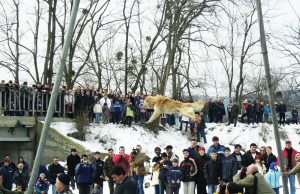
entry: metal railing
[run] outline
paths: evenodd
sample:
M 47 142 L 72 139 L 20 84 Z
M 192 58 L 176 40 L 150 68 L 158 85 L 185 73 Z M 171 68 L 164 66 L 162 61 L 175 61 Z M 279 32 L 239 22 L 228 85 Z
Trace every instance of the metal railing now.
M 0 88 L 0 114 L 7 116 L 45 116 L 47 111 L 51 95 L 51 92 L 39 91 L 32 91 L 28 92 L 28 91 L 15 90 L 4 88 Z M 58 96 L 57 103 L 54 112 L 54 116 L 59 117 L 65 117 L 69 114 L 73 114 L 74 110 L 74 93 L 70 94 L 62 92 L 60 92 Z

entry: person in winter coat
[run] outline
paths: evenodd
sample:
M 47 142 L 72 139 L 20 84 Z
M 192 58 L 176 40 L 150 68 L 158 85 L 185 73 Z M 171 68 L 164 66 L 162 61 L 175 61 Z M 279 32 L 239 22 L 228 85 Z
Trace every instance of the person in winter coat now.
M 167 187 L 167 174 L 170 167 L 172 167 L 172 162 L 170 161 L 166 152 L 163 152 L 161 156 L 163 157 L 159 163 L 159 182 L 160 194 L 164 194 L 166 190 L 167 193 L 168 192 Z
M 2 183 L 3 188 L 7 189 L 8 190 L 12 190 L 13 181 L 14 169 L 9 165 L 9 161 L 7 160 L 5 160 L 2 167 L 0 169 L 0 174 L 2 175 L 3 185 Z
M 0 174 L 0 194 L 23 194 L 23 192 L 19 191 L 12 191 L 8 190 L 3 187 L 3 176 L 4 175 Z
M 15 163 L 13 161 L 12 163 L 11 156 L 8 154 L 7 153 L 4 157 L 3 162 L 0 163 L 0 167 L 3 167 L 6 162 L 8 163 L 8 167 L 9 165 L 13 170 L 13 171 L 17 170 L 17 167 Z
M 104 159 L 104 163 L 103 172 L 105 180 L 108 181 L 109 191 L 110 189 L 110 194 L 113 194 L 114 192 L 114 183 L 110 175 L 110 172 L 113 166 L 115 165 L 113 161 L 114 151 L 114 150 L 110 148 L 109 150 L 108 148 L 108 154 Z
M 245 168 L 246 167 L 254 163 L 256 161 L 254 160 L 256 155 L 261 153 L 257 152 L 257 145 L 255 143 L 251 143 L 253 144 L 250 144 L 250 150 L 244 153 L 244 155 L 242 157 L 242 164 Z
M 123 109 L 123 108 L 119 101 L 117 99 L 114 104 L 113 102 L 112 109 L 112 120 L 113 124 L 119 124 L 121 120 Z
M 172 164 L 173 165 L 168 171 L 167 176 L 167 180 L 168 194 L 179 194 L 180 185 L 182 178 L 182 171 L 180 167 L 177 165 L 179 165 L 179 161 L 177 159 L 173 159 Z
M 298 112 L 296 108 L 297 107 L 293 107 L 293 110 L 291 111 L 292 117 L 291 123 L 294 124 L 298 124 Z
M 299 186 L 300 184 L 300 152 L 298 152 L 295 156 L 295 162 L 296 164 L 293 169 L 292 169 L 288 172 L 283 172 L 282 175 L 285 176 L 290 176 L 292 174 L 296 174 Z
M 184 160 L 180 163 L 180 167 L 182 171 L 183 192 L 185 194 L 194 194 L 195 190 L 195 177 L 198 171 L 197 166 L 194 159 L 190 157 L 190 155 L 187 149 L 184 149 L 183 152 Z
M 41 173 L 38 179 L 35 184 L 34 190 L 35 194 L 48 194 L 48 189 L 49 191 L 50 184 L 46 178 L 46 175 L 43 173 Z
M 255 120 L 255 106 L 254 102 L 250 102 L 249 100 L 249 106 L 247 110 L 246 109 L 247 113 L 247 123 L 250 124 L 250 123 L 254 124 Z
M 89 159 L 88 161 L 88 156 L 84 154 L 81 158 L 81 162 L 78 164 L 77 165 L 75 169 L 75 173 L 77 177 L 77 183 L 79 190 L 79 194 L 85 194 L 90 193 L 92 182 L 93 184 L 93 175 L 95 171 L 95 167 Z
M 266 104 L 263 109 L 264 118 L 264 122 L 267 123 L 269 123 L 269 116 L 271 112 L 270 105 L 268 104 Z
M 128 102 L 128 104 L 125 109 L 125 116 L 126 116 L 125 120 L 124 125 L 128 124 L 128 127 L 131 127 L 131 124 L 134 117 L 134 104 L 133 106 L 131 102 Z
M 17 184 L 16 185 L 21 187 L 22 191 L 25 191 L 26 190 L 29 179 L 29 175 L 28 171 L 26 171 L 25 172 L 23 163 L 19 163 L 17 166 L 18 170 L 15 171 L 13 178 L 13 183 Z
M 212 139 L 213 143 L 213 145 L 211 145 L 208 149 L 207 154 L 209 155 L 213 152 L 217 152 L 218 156 L 218 160 L 221 160 L 223 158 L 225 149 L 225 146 L 224 146 L 220 144 L 219 143 L 219 138 L 216 136 L 215 135 Z
M 280 185 L 280 180 L 281 172 L 278 168 L 278 166 L 276 162 L 272 162 L 270 165 L 270 167 L 268 173 L 266 175 L 266 180 L 270 186 L 274 190 L 276 194 L 279 194 L 279 190 L 281 186 Z
M 292 148 L 292 144 L 291 141 L 286 141 L 285 144 L 285 149 L 284 147 L 282 154 L 283 152 L 284 162 L 284 171 L 287 172 L 291 171 L 295 166 L 295 156 L 297 153 L 297 151 L 296 150 Z M 295 180 L 295 174 L 288 174 L 290 175 L 286 177 L 289 181 L 290 194 L 294 194 L 296 193 Z
M 29 169 L 29 164 L 25 161 L 24 160 L 22 156 L 19 156 L 18 160 L 18 164 L 21 163 L 24 165 L 24 171 L 28 171 Z
M 143 186 L 144 181 L 144 177 L 147 173 L 147 172 L 144 165 L 145 161 L 146 163 L 147 157 L 144 152 L 143 154 L 142 151 L 141 153 L 142 149 L 141 145 L 137 145 L 135 150 L 136 152 L 134 159 L 131 162 L 131 166 L 133 170 L 133 179 L 136 185 L 137 189 L 137 194 L 144 194 Z
M 229 147 L 226 147 L 224 156 L 221 161 L 222 172 L 221 179 L 224 183 L 227 183 L 232 182 L 233 178 L 233 177 L 237 172 L 237 163 L 234 157 L 232 156 L 231 155 L 231 151 Z
M 134 182 L 131 178 L 127 176 L 126 172 L 125 172 L 123 167 L 119 165 L 115 165 L 112 169 L 110 174 L 113 180 L 116 184 L 114 194 L 137 194 L 136 191 L 136 187 Z
M 210 159 L 206 164 L 204 167 L 204 176 L 207 181 L 208 189 L 208 194 L 212 194 L 215 192 L 216 192 L 219 181 L 221 177 L 222 170 L 221 165 L 217 158 L 217 153 L 216 151 L 212 151 L 210 155 Z
M 97 99 L 95 104 L 93 108 L 93 110 L 95 117 L 95 123 L 100 123 L 100 119 L 102 111 L 102 107 L 100 103 L 99 99 Z
M 59 174 L 64 174 L 64 170 L 63 166 L 60 165 L 59 162 L 58 158 L 56 157 L 53 158 L 53 163 L 48 166 L 48 179 L 50 183 L 52 186 L 52 192 L 53 194 L 56 193 L 55 186 L 54 186 L 56 182 L 56 179 Z
M 199 156 L 198 150 L 200 147 L 201 146 L 197 145 L 197 143 L 196 139 L 191 139 L 191 143 L 190 147 L 188 147 L 189 156 L 194 159 L 198 158 Z
M 266 166 L 262 163 L 262 158 L 260 154 L 257 154 L 255 157 L 255 164 L 257 168 L 259 173 L 264 176 L 267 172 Z
M 200 147 L 198 150 L 199 156 L 195 161 L 197 166 L 198 171 L 196 176 L 195 179 L 195 183 L 197 186 L 197 194 L 206 194 L 207 192 L 206 188 L 207 184 L 207 182 L 204 176 L 204 167 L 209 160 L 209 158 L 206 154 L 205 152 L 205 148 L 204 147 Z
M 239 170 L 237 174 L 233 177 L 233 182 L 237 184 L 240 187 L 246 188 L 249 194 L 255 194 L 253 193 L 260 194 L 275 194 L 274 190 L 271 188 L 263 176 L 259 173 L 258 172 L 257 167 L 253 164 L 252 164 L 247 167 L 246 176 L 247 177 L 242 178 L 241 175 L 241 171 Z M 256 187 L 254 183 L 255 183 L 256 181 Z M 255 192 L 253 191 L 256 190 Z
M 77 87 L 75 91 L 74 98 L 75 99 L 74 104 L 74 118 L 77 118 L 82 113 L 83 99 L 84 101 L 81 91 L 81 89 Z
M 186 133 L 188 128 L 189 120 L 190 120 L 189 117 L 183 115 L 181 118 L 180 125 L 180 131 L 185 132 Z M 183 122 L 185 124 L 184 131 L 183 130 Z
M 235 103 L 237 102 L 232 102 L 230 115 L 229 120 L 228 126 L 229 125 L 232 123 L 234 124 L 234 126 L 235 128 L 237 123 L 239 111 L 239 106 Z
M 80 156 L 76 154 L 76 149 L 72 148 L 74 149 L 71 149 L 71 153 L 70 154 L 67 158 L 67 164 L 68 170 L 67 174 L 70 176 L 71 182 L 71 186 L 74 191 L 75 187 L 75 169 L 78 163 L 79 165 L 80 161 Z
M 279 113 L 279 124 L 282 125 L 280 124 L 284 125 L 285 123 L 285 114 L 287 110 L 286 107 L 285 103 L 282 101 L 281 101 L 277 108 L 277 112 Z
M 240 144 L 236 144 L 234 147 L 234 153 L 233 151 L 232 155 L 235 159 L 237 164 L 237 168 L 238 170 L 242 168 L 243 167 L 242 162 L 241 146 Z
M 267 146 L 266 148 L 266 152 L 267 154 L 265 158 L 263 159 L 264 161 L 265 167 L 266 165 L 267 172 L 269 168 L 271 163 L 274 162 L 276 162 L 277 158 L 276 160 L 276 156 L 272 153 L 272 148 L 271 146 Z
M 125 170 L 126 174 L 128 174 L 130 169 L 130 156 L 127 154 L 125 154 L 125 149 L 122 145 L 119 149 L 119 154 L 115 154 L 113 157 L 113 161 L 115 165 L 120 165 L 124 168 L 124 172 Z
M 179 158 L 173 151 L 173 146 L 171 145 L 167 145 L 165 149 L 167 153 L 167 155 L 170 161 L 171 161 L 176 158 L 179 160 Z
M 95 152 L 95 159 L 93 163 L 95 170 L 93 174 L 93 184 L 94 182 L 93 189 L 93 194 L 103 194 L 103 182 L 105 178 L 104 175 L 103 171 L 104 163 L 101 159 L 100 156 L 100 152 Z
M 154 185 L 155 194 L 160 194 L 159 183 L 159 177 L 160 161 L 162 160 L 161 153 L 161 148 L 159 147 L 157 147 L 154 149 L 155 155 L 152 159 L 152 163 L 151 165 L 152 169 L 151 184 L 153 187 Z
M 72 193 L 69 188 L 70 179 L 69 175 L 65 174 L 59 174 L 56 181 L 55 188 L 54 186 L 55 190 L 59 193 L 57 194 L 72 194 Z
M 205 117 L 203 113 L 204 112 L 200 112 L 200 117 L 201 119 L 197 127 L 197 141 L 200 142 L 201 138 L 202 137 L 205 144 L 207 143 L 207 141 L 205 131 L 206 126 L 205 121 Z

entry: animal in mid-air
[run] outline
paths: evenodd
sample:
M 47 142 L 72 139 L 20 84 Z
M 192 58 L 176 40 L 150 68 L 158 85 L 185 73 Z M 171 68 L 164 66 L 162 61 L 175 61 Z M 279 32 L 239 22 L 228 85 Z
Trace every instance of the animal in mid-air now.
M 165 113 L 170 114 L 178 113 L 185 116 L 190 117 L 193 121 L 200 120 L 200 119 L 198 115 L 194 113 L 200 111 L 204 108 L 204 107 L 206 103 L 205 101 L 201 100 L 196 101 L 192 103 L 185 103 L 171 99 L 171 98 L 164 96 L 159 95 L 155 96 L 147 96 L 143 103 L 143 107 L 147 108 L 154 109 L 154 111 L 147 123 L 150 123 L 160 116 L 161 113 Z

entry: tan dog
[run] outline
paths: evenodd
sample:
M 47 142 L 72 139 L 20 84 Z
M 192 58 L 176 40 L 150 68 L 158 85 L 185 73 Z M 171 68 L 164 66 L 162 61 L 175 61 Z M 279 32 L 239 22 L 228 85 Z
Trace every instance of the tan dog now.
M 185 103 L 170 99 L 170 98 L 163 96 L 158 95 L 156 96 L 148 96 L 144 101 L 143 106 L 146 108 L 154 109 L 154 111 L 147 123 L 150 123 L 160 116 L 161 113 L 164 113 L 173 114 L 177 112 L 182 115 L 184 115 L 191 118 L 191 119 L 195 121 L 200 119 L 198 115 L 195 114 L 195 112 L 200 111 L 202 110 L 206 103 L 205 101 L 199 100 L 193 103 Z

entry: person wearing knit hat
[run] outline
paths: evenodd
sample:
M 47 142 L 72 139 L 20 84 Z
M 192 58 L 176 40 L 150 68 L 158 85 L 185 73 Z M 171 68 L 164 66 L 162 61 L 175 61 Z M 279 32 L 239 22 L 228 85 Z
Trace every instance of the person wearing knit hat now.
M 197 185 L 197 194 L 200 194 L 207 193 L 207 188 L 206 190 L 207 184 L 207 182 L 204 176 L 204 167 L 209 160 L 209 158 L 207 154 L 205 153 L 205 149 L 204 147 L 200 147 L 199 149 L 198 147 L 198 152 L 200 156 L 200 157 L 195 160 L 198 170 L 198 172 L 195 178 Z
M 275 191 L 276 194 L 279 194 L 279 190 L 281 186 L 280 185 L 280 177 L 281 173 L 276 162 L 272 162 L 270 165 L 268 173 L 266 175 L 266 180 L 269 184 L 271 188 Z
M 72 193 L 69 188 L 70 180 L 70 176 L 66 174 L 62 173 L 63 174 L 59 174 L 56 181 L 55 188 L 56 186 L 56 192 L 57 190 L 58 194 L 72 194 Z

